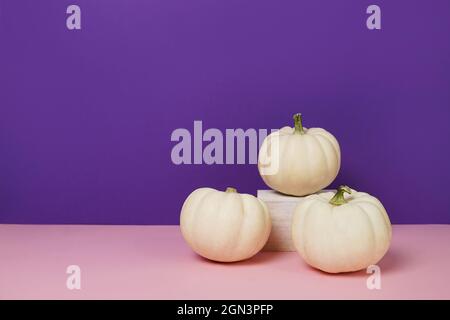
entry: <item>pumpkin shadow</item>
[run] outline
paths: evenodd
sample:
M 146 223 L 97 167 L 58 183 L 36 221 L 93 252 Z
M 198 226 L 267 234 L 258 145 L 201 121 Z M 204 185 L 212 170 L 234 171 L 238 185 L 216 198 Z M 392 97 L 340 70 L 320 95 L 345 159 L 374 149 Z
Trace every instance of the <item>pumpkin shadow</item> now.
M 366 270 L 362 270 L 350 272 L 334 273 L 329 273 L 313 267 L 308 265 L 305 263 L 307 269 L 311 270 L 310 271 L 318 273 L 324 276 L 328 277 L 337 278 L 335 277 L 342 278 L 358 278 L 367 277 L 367 275 Z
M 242 266 L 249 265 L 254 265 L 266 263 L 273 260 L 277 259 L 277 256 L 279 259 L 279 255 L 276 255 L 280 252 L 259 252 L 254 256 L 246 260 L 241 261 L 235 263 Z
M 380 268 L 382 273 L 396 272 L 401 271 L 408 265 L 411 264 L 412 256 L 407 254 L 405 251 L 395 250 L 396 249 L 391 249 L 378 264 Z
M 249 266 L 267 263 L 268 262 L 274 259 L 277 259 L 277 252 L 259 252 L 254 256 L 248 259 L 239 261 L 231 262 L 222 262 L 211 260 L 197 254 L 195 254 L 195 256 L 196 260 L 202 263 L 211 264 L 209 265 L 231 266 L 229 267 L 236 266 Z

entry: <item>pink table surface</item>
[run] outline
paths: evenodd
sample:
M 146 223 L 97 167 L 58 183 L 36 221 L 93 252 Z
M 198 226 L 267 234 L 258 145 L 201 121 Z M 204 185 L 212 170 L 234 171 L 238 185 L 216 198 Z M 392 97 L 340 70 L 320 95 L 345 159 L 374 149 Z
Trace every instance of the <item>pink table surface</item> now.
M 213 263 L 195 255 L 183 241 L 178 226 L 74 226 L 0 225 L 0 299 L 252 299 L 420 299 L 450 299 L 450 225 L 394 225 L 392 248 L 379 264 L 381 271 L 381 290 L 368 290 L 365 280 L 370 276 L 364 271 L 349 274 L 329 275 L 315 270 L 307 266 L 297 253 L 264 252 L 247 261 L 229 264 Z M 66 286 L 66 269 L 68 265 L 78 265 L 81 269 L 81 290 L 68 290 Z

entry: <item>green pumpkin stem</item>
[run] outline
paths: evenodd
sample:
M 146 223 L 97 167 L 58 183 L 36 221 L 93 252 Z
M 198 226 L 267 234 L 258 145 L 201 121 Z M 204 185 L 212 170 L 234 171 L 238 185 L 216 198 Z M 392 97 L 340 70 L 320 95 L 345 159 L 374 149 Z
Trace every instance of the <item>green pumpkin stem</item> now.
M 300 134 L 304 134 L 304 131 L 302 123 L 302 117 L 301 113 L 298 113 L 293 116 L 295 126 L 294 133 Z
M 229 193 L 236 193 L 237 191 L 238 190 L 232 187 L 227 187 L 226 191 L 224 192 Z
M 337 188 L 337 192 L 329 202 L 330 203 L 338 206 L 346 203 L 346 201 L 344 197 L 344 193 L 346 193 L 351 194 L 351 190 L 348 186 L 342 185 Z

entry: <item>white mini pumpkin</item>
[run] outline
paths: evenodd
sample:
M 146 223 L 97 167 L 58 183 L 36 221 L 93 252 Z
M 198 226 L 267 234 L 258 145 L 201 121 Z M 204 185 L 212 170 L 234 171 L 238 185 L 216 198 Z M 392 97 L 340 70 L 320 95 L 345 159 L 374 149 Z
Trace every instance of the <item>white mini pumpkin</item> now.
M 199 188 L 191 193 L 184 203 L 181 211 L 180 224 L 183 237 L 193 250 L 200 255 L 211 260 L 223 262 L 232 262 L 246 259 L 251 257 L 261 250 L 268 238 L 271 230 L 271 221 L 266 205 L 254 196 L 247 194 L 238 194 L 234 188 L 227 188 L 226 192 L 219 191 L 211 188 Z
M 389 248 L 392 234 L 391 224 L 385 209 L 378 199 L 366 193 L 356 191 L 344 186 L 340 186 L 335 194 L 331 192 L 323 192 L 309 196 L 299 203 L 294 212 L 292 228 L 292 237 L 294 245 L 305 261 L 311 266 L 326 272 L 332 273 L 349 272 L 364 269 L 380 261 Z
M 340 165 L 340 148 L 338 142 L 332 134 L 321 128 L 313 128 L 307 129 L 302 126 L 301 114 L 294 115 L 295 127 L 284 127 L 278 131 L 268 135 L 261 146 L 258 157 L 258 167 L 261 177 L 268 186 L 275 190 L 285 194 L 299 196 L 311 194 L 324 188 L 330 184 L 336 177 L 339 171 Z

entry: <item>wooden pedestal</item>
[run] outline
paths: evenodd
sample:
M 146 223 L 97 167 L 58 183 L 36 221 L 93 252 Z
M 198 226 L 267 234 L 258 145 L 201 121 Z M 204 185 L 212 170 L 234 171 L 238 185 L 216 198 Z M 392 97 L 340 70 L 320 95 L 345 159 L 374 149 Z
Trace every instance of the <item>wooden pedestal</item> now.
M 285 195 L 272 190 L 257 190 L 257 197 L 267 204 L 272 221 L 272 230 L 268 240 L 262 251 L 295 251 L 295 248 L 292 242 L 291 235 L 291 230 L 292 218 L 296 205 L 306 197 L 298 197 Z

